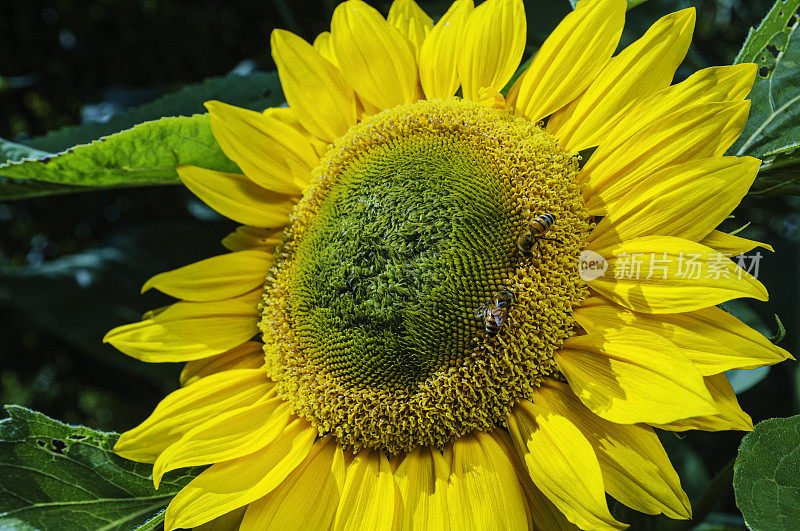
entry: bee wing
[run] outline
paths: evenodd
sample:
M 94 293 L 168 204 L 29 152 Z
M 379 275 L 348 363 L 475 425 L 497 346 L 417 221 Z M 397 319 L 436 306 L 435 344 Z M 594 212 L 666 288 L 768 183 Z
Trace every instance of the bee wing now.
M 483 303 L 478 307 L 474 313 L 475 317 L 480 320 L 483 319 L 489 307 L 489 303 Z

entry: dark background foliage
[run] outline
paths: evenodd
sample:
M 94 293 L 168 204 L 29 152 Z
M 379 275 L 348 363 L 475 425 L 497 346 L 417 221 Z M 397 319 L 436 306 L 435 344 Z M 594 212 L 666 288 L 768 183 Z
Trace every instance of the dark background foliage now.
M 145 310 L 168 303 L 168 299 L 154 294 L 139 295 L 139 287 L 152 274 L 224 251 L 218 242 L 235 224 L 216 215 L 180 186 L 75 194 L 0 204 L 0 403 L 21 404 L 66 421 L 121 432 L 146 417 L 163 395 L 177 386 L 178 365 L 148 365 L 131 360 L 100 341 L 107 328 L 137 319 Z M 106 120 L 128 108 L 207 77 L 274 68 L 268 49 L 269 32 L 276 27 L 288 28 L 309 40 L 327 28 L 336 1 L 108 0 L 2 0 L 0 6 L 0 137 L 21 142 L 65 125 Z M 760 277 L 771 293 L 771 302 L 734 305 L 733 312 L 768 333 L 775 330 L 772 314 L 779 314 L 789 332 L 782 346 L 796 354 L 800 351 L 799 280 L 800 198 L 748 197 L 726 228 L 733 229 L 751 221 L 743 236 L 772 243 L 777 252 L 762 259 Z M 693 4 L 699 11 L 693 46 L 677 77 L 684 78 L 695 69 L 732 62 L 750 27 L 758 23 L 772 3 L 764 0 L 720 0 L 686 1 L 652 0 L 630 11 L 623 42 L 630 42 L 659 16 Z M 703 492 L 709 478 L 735 455 L 741 433 L 689 433 L 681 440 L 669 434 L 664 439 L 693 499 Z M 771 370 L 765 379 L 739 396 L 743 406 L 756 421 L 775 416 L 788 416 L 798 412 L 797 366 L 789 362 Z M 570 7 L 567 0 L 527 1 L 530 55 Z M 435 1 L 420 3 L 436 19 L 449 2 Z M 386 14 L 388 2 L 370 2 Z M 732 496 L 722 507 L 732 513 Z

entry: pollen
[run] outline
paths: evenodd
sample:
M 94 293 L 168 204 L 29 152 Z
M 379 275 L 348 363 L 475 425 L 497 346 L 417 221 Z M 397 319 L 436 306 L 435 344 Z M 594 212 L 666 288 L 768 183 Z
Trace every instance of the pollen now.
M 280 395 L 322 435 L 332 433 L 348 449 L 376 448 L 395 455 L 423 445 L 440 446 L 464 434 L 501 425 L 516 402 L 529 396 L 545 377 L 558 372 L 552 355 L 573 331 L 572 311 L 588 293 L 578 273 L 578 256 L 590 226 L 577 185 L 578 157 L 560 149 L 556 140 L 537 125 L 504 111 L 455 98 L 411 103 L 368 117 L 335 142 L 314 172 L 314 180 L 293 213 L 268 275 L 260 308 L 267 369 Z M 543 213 L 556 220 L 528 252 L 521 252 L 518 242 Z

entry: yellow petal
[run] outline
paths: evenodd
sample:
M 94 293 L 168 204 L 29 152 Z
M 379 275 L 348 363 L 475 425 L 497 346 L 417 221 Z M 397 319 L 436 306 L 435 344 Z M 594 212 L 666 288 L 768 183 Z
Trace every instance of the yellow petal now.
M 225 104 L 217 101 L 209 101 L 204 104 L 209 111 L 211 127 L 215 138 L 226 155 L 237 164 L 249 179 L 263 188 L 285 194 L 295 194 L 300 192 L 303 182 L 308 182 L 313 165 L 309 165 L 315 154 L 309 141 L 297 129 L 290 126 L 271 113 L 262 113 Z
M 419 53 L 419 74 L 421 85 L 428 99 L 445 99 L 454 95 L 460 86 L 460 79 L 458 75 L 458 59 L 459 47 L 467 19 L 473 8 L 473 0 L 456 0 L 441 19 L 437 23 L 422 44 Z
M 186 386 L 196 382 L 205 377 L 219 372 L 237 369 L 256 369 L 264 366 L 264 353 L 262 344 L 254 341 L 248 341 L 224 353 L 207 358 L 187 362 L 180 374 L 180 386 Z
M 140 425 L 122 434 L 115 445 L 114 450 L 119 456 L 139 462 L 154 462 L 161 452 L 191 429 L 211 418 L 227 411 L 251 405 L 266 396 L 275 384 L 268 379 L 263 369 L 241 369 L 222 372 L 201 379 L 191 386 L 179 389 L 166 396 L 157 406 L 151 415 Z
M 750 252 L 757 247 L 763 248 L 771 252 L 775 252 L 771 245 L 743 238 L 716 230 L 709 232 L 700 243 L 721 252 L 734 256 Z
M 403 503 L 404 508 L 401 514 L 401 529 L 424 531 L 428 529 L 440 530 L 449 529 L 449 520 L 447 500 L 447 495 L 449 471 L 447 464 L 438 449 L 426 447 L 416 449 L 405 456 L 395 471 L 394 475 Z
M 333 15 L 331 26 L 333 44 L 339 64 L 346 79 L 364 100 L 381 109 L 387 109 L 408 102 L 416 101 L 419 96 L 415 53 L 410 42 L 394 27 L 388 24 L 376 10 L 360 0 L 348 0 L 338 5 Z
M 259 250 L 271 254 L 281 241 L 283 233 L 283 227 L 268 229 L 246 226 L 239 226 L 236 231 L 231 233 L 222 240 L 222 245 L 227 249 L 233 252 L 245 250 Z
M 590 2 L 583 2 L 581 7 L 567 15 L 542 45 L 526 72 L 520 77 L 509 95 L 516 112 L 536 122 L 571 102 L 584 91 L 603 69 L 615 50 L 622 32 L 627 4 L 624 0 L 595 0 Z
M 519 66 L 525 45 L 527 29 L 524 5 L 521 0 L 487 0 L 471 12 L 465 26 L 461 40 L 458 62 L 458 73 L 461 80 L 464 99 L 479 101 L 479 93 L 482 88 L 488 88 L 498 92 L 504 87 Z
M 509 430 L 519 453 L 523 456 L 533 483 L 573 523 L 584 529 L 623 529 L 628 527 L 613 518 L 608 509 L 600 466 L 592 447 L 580 431 L 566 418 L 524 400 L 515 406 L 508 419 Z
M 765 337 L 720 308 L 712 307 L 691 312 L 671 314 L 650 314 L 633 312 L 593 296 L 574 312 L 575 319 L 586 331 L 591 332 L 631 327 L 655 333 L 667 339 L 683 352 L 705 377 L 736 368 L 751 369 L 782 362 L 791 357 L 789 353 L 772 343 Z
M 388 460 L 382 451 L 372 450 L 363 450 L 349 463 L 339 505 L 337 509 L 333 529 L 337 530 L 366 529 L 378 531 L 393 529 L 396 509 L 400 501 L 396 486 Z
M 456 439 L 446 449 L 446 461 L 451 461 L 448 499 L 450 508 L 450 521 L 452 529 L 482 529 L 484 523 L 491 522 L 499 529 L 524 529 L 528 526 L 526 507 L 523 491 L 517 479 L 513 465 L 498 442 L 488 434 L 476 431 Z
M 306 422 L 298 419 L 291 424 L 269 445 L 247 456 L 215 464 L 204 471 L 179 492 L 170 503 L 166 511 L 165 526 L 166 531 L 181 528 L 191 528 L 246 505 L 264 496 L 279 486 L 286 478 L 310 453 L 317 431 Z
M 331 528 L 342 490 L 345 476 L 345 467 L 343 453 L 332 436 L 327 436 L 315 443 L 306 459 L 274 490 L 262 498 L 250 504 L 242 524 L 242 529 L 274 530 L 279 531 L 298 529 L 322 530 Z
M 636 132 L 648 124 L 688 106 L 704 103 L 741 101 L 747 97 L 755 80 L 757 69 L 756 64 L 747 63 L 743 64 L 712 67 L 698 71 L 682 82 L 665 88 L 649 97 L 636 103 L 618 122 L 611 135 L 623 138 L 632 138 Z
M 626 241 L 612 248 L 599 249 L 589 246 L 608 261 L 608 269 L 604 275 L 587 283 L 591 289 L 609 299 L 632 310 L 650 313 L 676 313 L 692 311 L 711 306 L 736 298 L 751 297 L 761 300 L 769 299 L 766 290 L 760 282 L 724 255 L 700 244 L 679 238 L 663 236 L 647 236 Z
M 501 430 L 496 430 L 490 434 L 502 447 L 507 457 L 515 469 L 517 478 L 524 493 L 529 521 L 528 530 L 532 531 L 536 530 L 575 531 L 579 528 L 567 520 L 564 514 L 556 508 L 550 500 L 533 484 L 525 462 L 512 443 L 510 435 Z
M 277 67 L 282 87 L 288 103 L 303 127 L 321 140 L 331 142 L 344 134 L 356 121 L 356 102 L 355 93 L 337 67 L 318 53 L 313 47 L 300 37 L 284 30 L 273 30 L 271 37 L 272 55 Z
M 206 465 L 234 459 L 248 455 L 272 443 L 286 428 L 290 418 L 289 405 L 283 398 L 276 397 L 274 391 L 253 405 L 227 411 L 209 419 L 188 431 L 177 441 L 172 444 L 162 452 L 154 464 L 153 473 L 154 486 L 158 488 L 162 475 L 169 471 L 192 466 Z
M 626 328 L 578 336 L 568 339 L 556 354 L 555 359 L 571 388 L 586 406 L 597 415 L 609 421 L 624 424 L 643 423 L 665 423 L 684 418 L 718 413 L 700 373 L 682 353 L 668 341 L 655 334 L 633 328 Z
M 218 517 L 204 524 L 194 527 L 192 531 L 239 531 L 244 517 L 245 515 L 246 507 L 242 507 Z
M 263 114 L 269 120 L 270 128 L 274 130 L 275 136 L 280 136 L 284 146 L 290 152 L 284 156 L 284 162 L 288 164 L 298 186 L 303 190 L 310 182 L 311 175 L 310 171 L 319 165 L 320 157 L 326 153 L 329 143 L 318 138 L 306 130 L 298 119 L 296 110 L 288 107 L 273 107 L 264 109 Z
M 663 513 L 670 518 L 691 519 L 691 509 L 688 498 L 681 487 L 680 480 L 658 438 L 651 428 L 637 424 L 619 424 L 607 421 L 590 412 L 580 401 L 566 384 L 548 378 L 545 385 L 532 395 L 532 403 L 567 419 L 580 430 L 593 447 L 601 468 L 605 490 L 615 499 L 640 512 L 651 514 Z
M 108 332 L 103 340 L 131 357 L 151 363 L 187 361 L 214 356 L 237 346 L 252 338 L 257 332 L 257 303 L 260 298 L 261 290 L 254 291 L 239 297 L 221 301 L 207 302 L 179 302 L 146 320 L 118 327 Z
M 666 16 L 657 21 L 643 36 L 610 60 L 601 73 L 580 97 L 553 115 L 548 122 L 547 131 L 556 136 L 565 150 L 576 152 L 599 144 L 625 112 L 638 101 L 670 85 L 677 68 L 683 59 L 690 45 L 695 21 L 695 8 L 689 8 Z
M 338 67 L 338 61 L 335 56 L 330 32 L 321 32 L 315 39 L 313 43 L 314 49 L 324 58 L 334 65 Z
M 712 415 L 677 420 L 667 424 L 654 424 L 657 428 L 670 431 L 684 431 L 694 429 L 705 431 L 725 431 L 730 430 L 749 431 L 753 429 L 752 419 L 740 407 L 734 391 L 729 382 L 725 373 L 704 377 L 706 385 L 714 400 L 715 405 L 720 413 Z
M 398 29 L 400 33 L 406 37 L 410 41 L 413 46 L 415 51 L 419 50 L 421 45 L 433 27 L 433 21 L 419 6 L 414 0 L 394 0 L 390 8 L 387 19 L 388 23 Z
M 261 251 L 249 250 L 212 257 L 177 269 L 156 275 L 147 281 L 142 288 L 142 293 L 152 288 L 174 297 L 192 301 L 209 301 L 225 299 L 241 295 L 262 286 L 267 272 L 272 261 L 272 255 Z
M 699 242 L 730 214 L 749 190 L 760 166 L 760 160 L 750 157 L 719 157 L 692 161 L 669 167 L 644 179 L 622 200 L 606 206 L 607 214 L 587 238 L 594 248 L 606 247 L 636 237 L 656 235 L 673 236 Z
M 191 166 L 178 166 L 176 169 L 181 180 L 189 190 L 220 214 L 240 223 L 257 227 L 281 227 L 287 225 L 289 214 L 298 200 L 296 196 L 282 194 L 265 189 L 254 183 L 242 175 L 218 172 Z
M 706 103 L 688 106 L 646 125 L 633 134 L 626 130 L 624 135 L 612 133 L 610 140 L 598 147 L 579 174 L 578 180 L 587 184 L 583 189 L 587 211 L 596 214 L 612 211 L 617 202 L 625 200 L 639 183 L 661 169 L 693 160 L 722 156 L 740 134 L 748 115 L 750 104 L 749 100 L 736 102 Z

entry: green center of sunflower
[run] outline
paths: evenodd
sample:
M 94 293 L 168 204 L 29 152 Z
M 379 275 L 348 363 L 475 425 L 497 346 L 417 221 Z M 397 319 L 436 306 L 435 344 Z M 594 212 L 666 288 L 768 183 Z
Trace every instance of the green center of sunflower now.
M 421 101 L 380 113 L 355 126 L 332 147 L 317 169 L 314 183 L 294 212 L 266 284 L 261 321 L 269 375 L 278 382 L 278 392 L 322 433 L 332 433 L 351 450 L 372 447 L 395 453 L 423 445 L 441 445 L 474 429 L 488 429 L 503 423 L 515 401 L 528 396 L 544 377 L 556 372 L 553 354 L 572 330 L 571 310 L 586 294 L 577 270 L 578 256 L 588 225 L 574 180 L 578 162 L 538 127 L 509 113 L 453 98 L 445 101 Z M 528 233 L 531 221 L 543 214 L 553 214 L 557 223 L 527 252 L 521 251 L 517 240 Z

